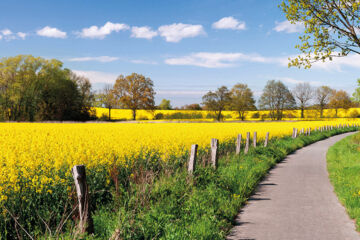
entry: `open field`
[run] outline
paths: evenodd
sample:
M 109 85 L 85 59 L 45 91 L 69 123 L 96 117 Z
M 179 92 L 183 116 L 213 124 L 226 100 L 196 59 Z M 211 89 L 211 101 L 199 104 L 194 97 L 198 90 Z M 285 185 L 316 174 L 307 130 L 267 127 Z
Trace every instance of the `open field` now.
M 205 165 L 209 156 L 210 138 L 218 138 L 220 142 L 220 155 L 225 156 L 235 151 L 235 138 L 240 132 L 244 137 L 247 132 L 257 132 L 259 145 L 263 140 L 266 132 L 270 132 L 271 140 L 291 135 L 293 128 L 316 128 L 324 125 L 323 121 L 301 121 L 297 122 L 226 123 L 169 123 L 157 124 L 145 123 L 135 124 L 113 123 L 104 124 L 54 123 L 0 123 L 0 152 L 1 174 L 0 178 L 1 204 L 5 209 L 2 216 L 4 220 L 0 228 L 2 234 L 10 231 L 9 236 L 13 236 L 11 230 L 14 225 L 11 215 L 15 216 L 35 235 L 47 231 L 45 225 L 56 226 L 64 219 L 64 214 L 70 214 L 76 200 L 70 168 L 77 164 L 85 164 L 88 172 L 88 178 L 92 199 L 91 205 L 99 207 L 114 201 L 116 206 L 130 202 L 135 205 L 127 206 L 124 218 L 133 207 L 138 208 L 145 207 L 144 214 L 148 211 L 149 195 L 153 185 L 157 183 L 159 192 L 164 187 L 159 179 L 164 173 L 172 175 L 180 170 L 179 178 L 184 175 L 183 171 L 188 161 L 190 146 L 195 143 L 199 145 L 199 164 Z M 269 160 L 264 154 L 264 160 L 269 161 L 260 169 L 263 174 L 256 177 L 249 175 L 252 183 L 245 188 L 248 195 L 261 177 L 274 162 L 273 156 L 274 152 L 269 152 Z M 270 151 L 283 151 L 278 153 L 281 157 L 295 147 L 306 143 L 301 141 L 297 143 L 289 137 L 286 143 L 292 146 Z M 243 192 L 229 192 L 243 199 L 231 210 L 231 217 L 235 214 L 240 203 L 244 202 L 246 198 Z M 359 121 L 327 121 L 326 125 L 348 124 L 359 123 Z M 206 180 L 208 172 L 200 173 L 200 181 Z M 96 214 L 95 221 L 100 226 L 104 225 Z M 151 201 L 169 201 L 158 196 Z M 155 225 L 149 226 L 149 231 L 154 231 Z M 314 136 L 313 141 L 326 135 Z M 34 215 L 34 208 L 39 210 Z M 216 236 L 224 235 L 225 231 Z M 251 158 L 249 164 L 253 164 Z
M 339 200 L 345 207 L 350 217 L 356 221 L 357 229 L 360 232 L 360 177 L 359 173 L 360 169 L 360 134 L 349 137 L 337 143 L 329 149 L 327 156 L 328 168 L 329 176 Z

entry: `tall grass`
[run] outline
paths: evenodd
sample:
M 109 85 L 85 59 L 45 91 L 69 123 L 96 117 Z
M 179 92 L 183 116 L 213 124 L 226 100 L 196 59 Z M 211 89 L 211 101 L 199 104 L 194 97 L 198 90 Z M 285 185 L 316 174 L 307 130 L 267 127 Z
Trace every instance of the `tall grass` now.
M 356 134 L 356 135 L 348 137 L 340 141 L 330 148 L 327 154 L 327 160 L 329 176 L 332 184 L 333 184 L 335 191 L 341 203 L 345 206 L 350 218 L 355 219 L 358 232 L 360 229 L 360 134 Z

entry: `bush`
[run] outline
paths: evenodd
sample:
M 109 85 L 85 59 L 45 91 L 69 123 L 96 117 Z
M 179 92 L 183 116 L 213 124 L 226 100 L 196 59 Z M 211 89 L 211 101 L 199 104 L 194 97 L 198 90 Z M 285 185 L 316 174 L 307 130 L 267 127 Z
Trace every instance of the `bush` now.
M 260 117 L 260 116 L 259 112 L 254 112 L 256 113 L 253 113 L 251 117 L 255 119 L 261 118 Z
M 155 116 L 155 120 L 165 119 L 164 118 L 164 114 L 162 113 L 157 113 Z

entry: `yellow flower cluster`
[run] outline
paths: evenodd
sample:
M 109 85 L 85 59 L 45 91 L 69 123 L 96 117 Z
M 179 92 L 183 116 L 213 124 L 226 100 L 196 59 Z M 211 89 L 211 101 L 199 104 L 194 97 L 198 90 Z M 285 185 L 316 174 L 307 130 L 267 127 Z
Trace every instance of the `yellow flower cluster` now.
M 0 123 L 0 200 L 6 199 L 6 193 L 20 191 L 21 188 L 34 188 L 37 192 L 48 191 L 48 189 L 42 189 L 44 185 L 60 184 L 65 181 L 53 173 L 61 169 L 68 169 L 68 175 L 72 166 L 78 164 L 85 164 L 88 169 L 100 165 L 124 164 L 126 158 L 135 158 L 141 153 L 159 153 L 164 161 L 171 155 L 179 156 L 189 150 L 191 145 L 196 143 L 201 148 L 208 147 L 212 138 L 218 138 L 220 142 L 235 138 L 240 132 L 244 136 L 249 132 L 257 131 L 257 135 L 260 139 L 265 137 L 267 131 L 271 137 L 278 136 L 291 135 L 293 127 L 300 129 L 309 127 L 313 128 L 325 125 L 323 121 L 304 121 L 302 122 L 268 122 L 244 123 L 123 123 Z M 25 185 L 19 186 L 19 177 L 28 180 Z M 327 126 L 346 122 L 326 122 Z
M 200 110 L 156 110 L 152 111 L 142 110 L 137 110 L 137 120 L 154 120 L 157 114 L 169 115 L 177 113 L 188 114 L 193 114 L 202 115 L 202 120 L 212 121 L 212 118 L 206 118 L 210 114 L 214 113 L 210 111 Z M 111 119 L 116 120 L 132 120 L 132 111 L 129 109 L 111 109 Z M 256 120 L 269 119 L 270 111 L 266 110 L 259 111 L 248 111 L 245 116 L 245 120 Z M 360 108 L 351 108 L 349 109 L 338 109 L 337 118 L 357 118 L 360 114 Z M 285 110 L 283 120 L 300 120 L 301 110 Z M 316 110 L 304 110 L 304 117 L 309 120 L 319 119 L 320 115 L 319 111 L 315 109 Z M 225 118 L 225 120 L 239 120 L 239 114 L 235 111 L 223 111 L 222 114 Z M 103 117 L 107 118 L 109 115 L 109 110 L 106 108 L 94 108 L 97 117 Z M 336 113 L 336 109 L 324 109 L 323 116 L 326 118 L 331 118 L 335 117 Z M 192 119 L 195 120 L 200 120 L 198 119 Z

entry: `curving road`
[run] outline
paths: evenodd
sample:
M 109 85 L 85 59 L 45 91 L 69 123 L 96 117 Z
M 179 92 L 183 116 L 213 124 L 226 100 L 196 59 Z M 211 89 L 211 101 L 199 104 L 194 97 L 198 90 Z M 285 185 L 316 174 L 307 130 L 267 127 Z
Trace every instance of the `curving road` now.
M 355 224 L 347 215 L 344 208 L 339 202 L 329 181 L 326 165 L 326 153 L 328 148 L 335 143 L 345 137 L 354 133 L 345 133 L 347 134 L 338 135 L 305 147 L 288 156 L 284 161 L 278 164 L 275 168 L 271 170 L 267 178 L 261 183 L 253 196 L 249 199 L 248 203 L 241 211 L 237 217 L 236 223 L 227 239 L 282 240 L 351 240 L 360 239 L 360 235 L 355 229 Z

